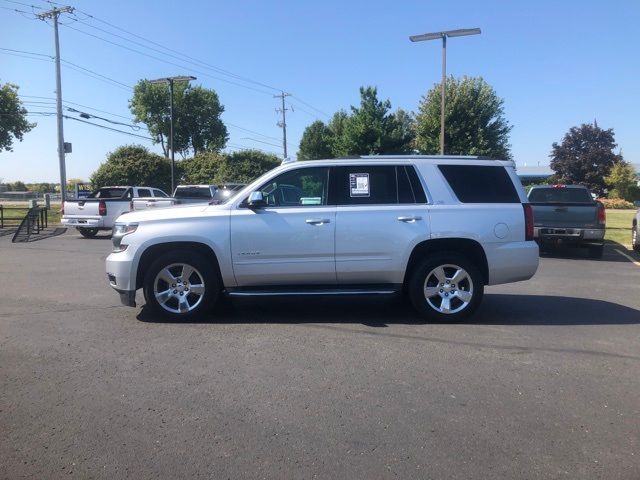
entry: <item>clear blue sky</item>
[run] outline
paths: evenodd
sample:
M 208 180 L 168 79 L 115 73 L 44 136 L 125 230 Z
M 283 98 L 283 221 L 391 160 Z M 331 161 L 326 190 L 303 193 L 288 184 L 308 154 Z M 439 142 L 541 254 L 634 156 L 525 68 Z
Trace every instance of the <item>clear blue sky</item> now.
M 635 29 L 640 21 L 640 1 L 553 1 L 521 2 L 505 1 L 408 2 L 325 0 L 321 2 L 294 1 L 172 2 L 167 0 L 90 2 L 75 0 L 68 4 L 103 20 L 220 68 L 293 93 L 293 112 L 288 112 L 290 154 L 296 152 L 303 129 L 316 118 L 328 119 L 302 101 L 328 114 L 358 102 L 360 85 L 376 85 L 381 98 L 390 98 L 393 107 L 416 111 L 421 96 L 441 78 L 440 42 L 409 43 L 408 35 L 446 29 L 482 27 L 481 36 L 451 39 L 448 46 L 448 74 L 483 76 L 505 100 L 506 116 L 514 127 L 510 139 L 517 164 L 546 165 L 552 142 L 560 140 L 569 127 L 596 119 L 601 127 L 615 129 L 616 139 L 627 161 L 640 162 L 639 114 L 640 110 L 640 45 Z M 279 146 L 282 131 L 276 126 L 278 100 L 272 97 L 273 91 L 248 83 L 266 94 L 214 79 L 237 79 L 166 56 L 179 67 L 134 53 L 70 29 L 77 28 L 155 56 L 161 55 L 67 18 L 60 29 L 62 59 L 133 86 L 139 79 L 185 74 L 198 76 L 197 83 L 217 91 L 225 108 L 224 121 L 260 133 L 262 137 L 229 126 L 231 144 L 260 148 L 281 154 L 281 148 L 245 138 L 251 137 Z M 13 151 L 0 153 L 0 176 L 6 181 L 58 181 L 55 117 L 32 117 L 38 124 Z M 65 120 L 65 138 L 73 144 L 73 153 L 67 156 L 67 177 L 88 178 L 111 149 L 132 142 L 151 146 L 151 142 Z M 32 8 L 0 0 L 0 48 L 53 54 L 52 26 L 7 9 L 12 7 L 31 12 Z M 131 118 L 127 104 L 132 92 L 63 67 L 63 89 L 64 101 L 74 102 Z M 55 88 L 54 63 L 0 54 L 0 82 L 18 83 L 22 95 L 53 97 Z M 79 12 L 77 19 L 121 35 L 128 35 Z M 51 104 L 28 104 L 29 111 L 53 111 Z M 127 123 L 125 119 L 78 107 L 82 110 Z M 25 3 L 50 8 L 43 0 L 19 0 Z

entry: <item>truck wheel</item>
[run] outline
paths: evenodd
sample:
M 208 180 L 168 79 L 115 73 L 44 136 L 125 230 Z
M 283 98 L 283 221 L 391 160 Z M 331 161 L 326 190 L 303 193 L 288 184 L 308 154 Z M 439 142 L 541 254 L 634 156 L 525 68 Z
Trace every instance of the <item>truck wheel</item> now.
M 640 240 L 638 237 L 638 227 L 639 226 L 635 225 L 632 230 L 632 246 L 633 250 L 640 253 Z
M 467 317 L 475 311 L 483 297 L 484 285 L 481 273 L 473 263 L 464 257 L 454 254 L 440 254 L 424 261 L 414 272 L 410 280 L 409 291 L 412 304 L 419 314 L 429 320 L 437 322 L 454 322 Z
M 589 257 L 594 259 L 598 259 L 602 258 L 604 250 L 604 245 L 599 245 L 601 246 L 595 246 L 589 247 Z
M 79 227 L 81 228 L 77 228 L 77 229 L 82 236 L 86 238 L 94 238 L 98 233 L 98 228 L 85 228 Z
M 144 278 L 143 290 L 147 306 L 154 312 L 168 319 L 181 321 L 196 318 L 205 313 L 216 301 L 220 292 L 220 283 L 214 266 L 198 253 L 173 251 L 165 253 L 157 258 L 149 267 Z

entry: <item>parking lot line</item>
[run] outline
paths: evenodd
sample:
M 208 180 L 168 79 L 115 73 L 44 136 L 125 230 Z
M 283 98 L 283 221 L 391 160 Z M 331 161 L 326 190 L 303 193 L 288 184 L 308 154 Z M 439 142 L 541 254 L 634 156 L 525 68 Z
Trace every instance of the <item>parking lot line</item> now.
M 640 262 L 637 261 L 627 254 L 618 249 L 614 249 L 615 251 L 627 259 L 632 263 L 636 265 L 636 266 L 640 266 Z

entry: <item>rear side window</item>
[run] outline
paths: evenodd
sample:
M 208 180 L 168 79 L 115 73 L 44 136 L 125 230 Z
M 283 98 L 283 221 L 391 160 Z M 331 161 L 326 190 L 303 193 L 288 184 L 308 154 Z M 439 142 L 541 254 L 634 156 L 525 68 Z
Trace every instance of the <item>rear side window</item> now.
M 153 192 L 155 197 L 159 197 L 166 198 L 169 196 L 166 193 L 158 189 L 154 189 Z
M 356 165 L 352 166 L 331 167 L 331 204 L 344 205 L 388 205 L 426 203 L 426 197 L 413 166 Z
M 590 204 L 594 202 L 588 190 L 583 188 L 547 187 L 549 188 L 536 188 L 531 190 L 528 197 L 530 202 L 535 203 L 588 203 Z
M 503 166 L 453 165 L 441 165 L 438 167 L 451 187 L 458 200 L 463 203 L 520 203 L 520 199 L 511 179 Z
M 152 197 L 150 189 L 138 189 L 138 196 L 141 197 Z

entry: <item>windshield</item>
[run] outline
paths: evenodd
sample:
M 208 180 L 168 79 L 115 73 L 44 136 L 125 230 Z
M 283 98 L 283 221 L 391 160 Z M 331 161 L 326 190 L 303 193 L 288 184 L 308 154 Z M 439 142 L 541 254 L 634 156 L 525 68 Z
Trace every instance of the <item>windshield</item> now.
M 583 188 L 548 187 L 550 188 L 536 188 L 531 190 L 528 198 L 530 202 L 535 203 L 593 203 L 593 200 L 588 190 Z
M 211 191 L 209 187 L 177 187 L 174 196 L 176 198 L 205 198 L 210 199 L 212 196 Z

